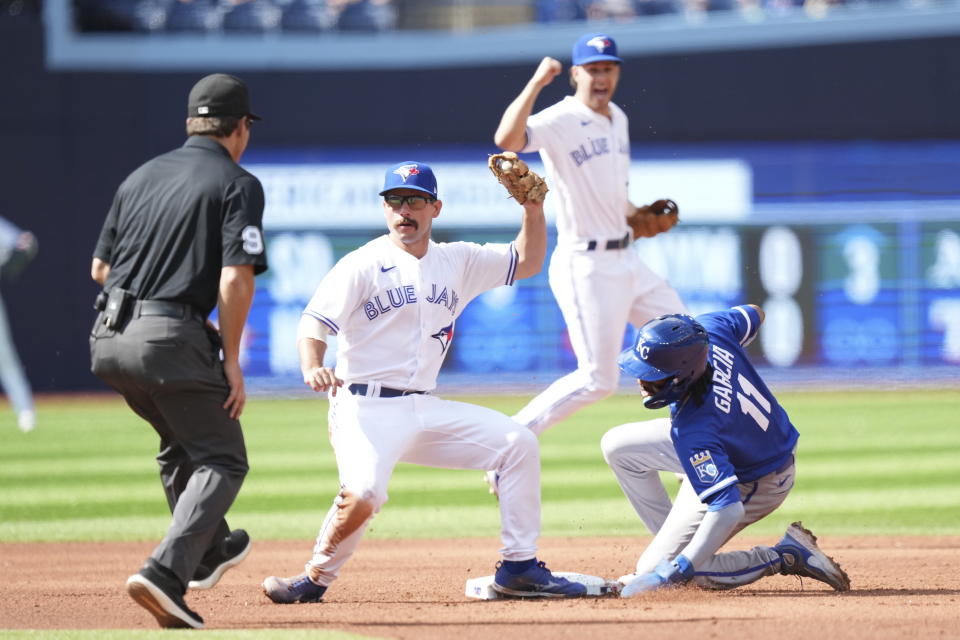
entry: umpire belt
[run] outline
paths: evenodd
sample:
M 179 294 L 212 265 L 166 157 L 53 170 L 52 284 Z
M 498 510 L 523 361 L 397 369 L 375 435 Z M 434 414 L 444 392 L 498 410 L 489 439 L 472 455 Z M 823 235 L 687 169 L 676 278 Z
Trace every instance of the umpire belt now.
M 617 239 L 602 241 L 594 240 L 573 244 L 572 249 L 590 251 L 601 250 L 617 250 L 626 248 L 630 245 L 631 239 L 631 233 L 627 232 L 624 237 Z
M 413 390 L 404 390 L 380 386 L 379 384 L 354 383 L 349 385 L 347 389 L 352 395 L 360 395 L 370 397 L 391 398 L 419 394 L 429 394 L 425 391 Z
M 206 320 L 205 316 L 190 305 L 170 301 L 152 300 L 137 300 L 134 305 L 132 313 L 133 317 L 150 316 L 160 316 L 187 320 L 194 319 L 204 323 Z

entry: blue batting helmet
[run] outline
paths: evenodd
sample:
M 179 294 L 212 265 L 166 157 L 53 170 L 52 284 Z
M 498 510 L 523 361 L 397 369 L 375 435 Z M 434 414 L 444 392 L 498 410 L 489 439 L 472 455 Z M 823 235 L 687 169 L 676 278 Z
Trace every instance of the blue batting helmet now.
M 702 376 L 706 369 L 709 344 L 706 330 L 691 315 L 671 314 L 658 317 L 646 323 L 639 331 L 634 345 L 621 353 L 617 362 L 621 370 L 640 380 L 650 382 L 667 381 L 655 394 L 644 399 L 644 407 L 651 409 L 662 408 L 682 398 L 688 389 Z

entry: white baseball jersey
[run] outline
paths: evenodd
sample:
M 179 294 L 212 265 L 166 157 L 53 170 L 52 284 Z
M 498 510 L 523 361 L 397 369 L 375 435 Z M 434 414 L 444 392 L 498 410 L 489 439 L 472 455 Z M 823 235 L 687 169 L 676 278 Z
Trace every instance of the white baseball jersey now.
M 573 95 L 527 118 L 525 152 L 539 151 L 545 165 L 548 184 L 556 200 L 558 242 L 549 264 L 549 283 L 565 321 L 570 341 L 578 362 L 577 370 L 555 381 L 513 417 L 538 434 L 582 408 L 613 393 L 620 379 L 616 361 L 623 342 L 622 328 L 629 322 L 637 327 L 659 314 L 685 312 L 683 302 L 668 283 L 649 269 L 631 247 L 605 248 L 610 241 L 618 242 L 628 236 L 628 184 L 630 153 L 627 117 L 621 109 L 610 102 L 611 118 L 596 113 Z
M 428 391 L 435 389 L 437 376 L 453 336 L 455 321 L 470 300 L 490 288 L 514 283 L 518 254 L 513 244 L 438 243 L 431 241 L 426 255 L 419 259 L 402 250 L 385 234 L 344 256 L 322 280 L 304 312 L 324 323 L 337 338 L 336 376 L 348 383 L 374 381 L 391 388 Z
M 526 130 L 527 142 L 524 152 L 539 151 L 545 166 L 548 185 L 556 197 L 558 241 L 560 245 L 581 243 L 591 240 L 621 239 L 628 231 L 627 222 L 630 149 L 627 115 L 616 105 L 610 102 L 611 119 L 593 111 L 574 96 L 567 96 L 561 101 L 529 117 Z
M 425 257 L 419 259 L 402 250 L 387 236 L 381 236 L 342 258 L 324 278 L 304 312 L 323 323 L 338 337 L 336 375 L 346 383 L 335 395 L 331 392 L 328 417 L 330 440 L 336 455 L 342 493 L 362 497 L 377 511 L 388 500 L 387 489 L 395 464 L 402 462 L 445 468 L 494 469 L 500 474 L 501 554 L 505 560 L 526 560 L 535 556 L 540 524 L 539 448 L 535 435 L 505 415 L 484 407 L 446 400 L 427 394 L 382 397 L 378 389 L 429 391 L 435 388 L 437 375 L 452 339 L 455 321 L 469 301 L 487 289 L 513 284 L 519 256 L 513 244 L 430 243 Z M 331 507 L 318 535 L 309 567 L 312 578 L 327 586 L 334 581 L 356 549 L 370 518 L 352 530 L 342 518 L 339 497 Z M 365 395 L 350 388 L 352 384 L 369 384 Z

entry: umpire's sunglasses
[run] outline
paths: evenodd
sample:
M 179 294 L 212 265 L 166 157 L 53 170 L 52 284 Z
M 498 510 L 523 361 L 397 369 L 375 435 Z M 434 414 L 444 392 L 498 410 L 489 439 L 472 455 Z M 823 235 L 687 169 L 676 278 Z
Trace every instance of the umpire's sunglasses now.
M 437 199 L 419 195 L 408 195 L 404 196 L 391 194 L 384 197 L 384 200 L 392 209 L 397 210 L 401 209 L 405 201 L 411 210 L 421 210 L 429 203 L 433 203 Z

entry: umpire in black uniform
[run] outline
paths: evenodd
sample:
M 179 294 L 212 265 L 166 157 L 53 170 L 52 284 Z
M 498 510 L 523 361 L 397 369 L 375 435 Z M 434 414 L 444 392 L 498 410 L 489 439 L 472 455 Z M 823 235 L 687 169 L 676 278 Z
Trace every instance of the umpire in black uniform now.
M 237 164 L 247 146 L 253 121 L 260 118 L 251 112 L 247 86 L 236 77 L 216 73 L 202 78 L 188 94 L 187 141 L 182 147 L 152 159 L 133 172 L 118 188 L 95 249 L 90 275 L 104 288 L 97 302 L 99 313 L 91 335 L 92 371 L 124 396 L 129 406 L 152 425 L 160 437 L 159 463 L 161 480 L 173 517 L 166 535 L 139 572 L 128 579 L 127 590 L 133 599 L 155 616 L 161 627 L 203 627 L 203 619 L 184 602 L 185 588 L 212 588 L 226 569 L 239 563 L 249 551 L 251 541 L 244 530 L 231 531 L 223 518 L 236 497 L 249 466 L 239 418 L 246 399 L 239 359 L 241 336 L 254 293 L 254 277 L 268 268 L 261 225 L 265 197 L 260 181 Z M 219 333 L 206 319 L 218 307 Z

